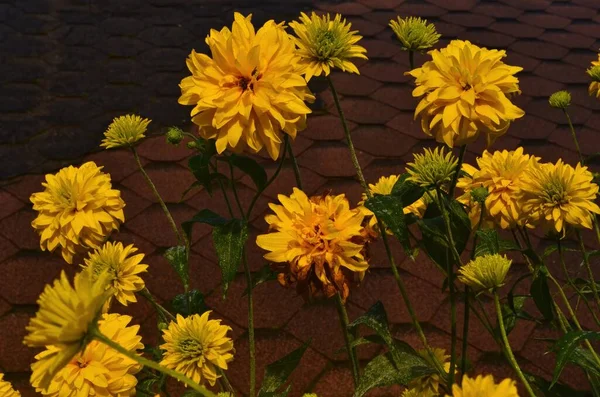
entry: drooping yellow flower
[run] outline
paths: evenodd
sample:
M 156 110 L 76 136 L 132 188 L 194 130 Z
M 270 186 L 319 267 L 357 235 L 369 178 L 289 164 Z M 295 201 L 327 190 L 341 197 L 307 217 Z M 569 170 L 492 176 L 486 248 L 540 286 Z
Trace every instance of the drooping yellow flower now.
M 480 187 L 487 189 L 488 194 L 485 200 L 485 220 L 491 220 L 503 229 L 511 228 L 517 225 L 523 226 L 529 217 L 522 211 L 521 188 L 521 180 L 526 170 L 533 164 L 537 162 L 539 158 L 522 153 L 524 148 L 520 147 L 510 152 L 506 150 L 492 152 L 484 151 L 481 157 L 476 159 L 479 169 L 463 163 L 463 170 L 470 176 L 461 178 L 457 184 L 458 187 L 464 190 L 464 194 L 458 200 L 466 205 L 474 204 L 478 207 L 478 203 L 471 203 L 470 195 L 473 189 Z M 477 219 L 471 219 L 473 227 L 479 222 L 479 208 L 475 212 Z
M 5 397 L 18 397 L 22 396 L 20 392 L 13 389 L 12 384 L 7 381 L 3 380 L 4 374 L 0 372 L 0 396 Z
M 82 272 L 75 275 L 74 282 L 72 287 L 63 270 L 59 279 L 54 281 L 52 285 L 47 285 L 37 301 L 39 308 L 34 318 L 31 319 L 26 329 L 28 333 L 24 339 L 24 343 L 31 347 L 43 347 L 54 345 L 54 349 L 40 358 L 32 366 L 32 382 L 42 389 L 46 388 L 54 376 L 78 353 L 84 349 L 89 340 L 89 329 L 95 326 L 100 315 L 103 305 L 113 291 L 105 289 L 109 279 L 106 274 L 101 275 L 95 283 L 88 272 Z
M 32 377 L 32 384 L 42 395 L 57 397 L 101 396 L 113 396 L 124 397 L 135 396 L 137 381 L 135 374 L 141 370 L 141 365 L 119 353 L 101 342 L 94 340 L 87 345 L 85 349 L 72 358 L 68 364 L 58 372 L 46 389 L 39 387 L 35 371 Z M 139 325 L 128 326 L 133 317 L 117 314 L 104 314 L 97 324 L 101 333 L 124 348 L 133 353 L 139 353 L 144 346 L 141 342 L 142 336 L 138 336 Z M 36 360 L 44 360 L 46 356 L 54 354 L 59 348 L 55 346 L 51 346 L 36 356 Z
M 398 15 L 397 20 L 390 20 L 389 26 L 391 27 L 401 44 L 403 50 L 414 51 L 424 51 L 434 46 L 438 41 L 441 36 L 437 32 L 434 24 L 430 23 L 425 19 L 418 17 L 412 17 L 402 18 Z
M 414 379 L 408 385 L 411 389 L 422 394 L 414 394 L 420 396 L 439 395 L 439 388 L 440 378 L 438 374 L 433 374 Z M 436 361 L 443 364 L 444 370 L 448 373 L 450 369 L 450 364 L 449 360 L 450 356 L 446 354 L 445 350 L 440 348 L 433 348 L 431 351 L 435 357 Z M 418 352 L 421 357 L 427 361 L 430 365 L 434 364 L 433 360 L 428 351 L 424 350 L 419 350 Z
M 591 229 L 593 217 L 600 213 L 600 209 L 595 202 L 599 186 L 592 182 L 594 175 L 578 162 L 576 169 L 559 159 L 556 164 L 547 163 L 543 164 L 535 164 L 528 169 L 523 176 L 521 184 L 522 198 L 522 209 L 524 213 L 528 214 L 532 223 L 540 223 L 545 227 L 561 233 L 567 224 L 576 227 L 582 226 Z
M 519 93 L 518 80 L 514 75 L 523 68 L 506 65 L 501 61 L 507 54 L 502 50 L 490 50 L 473 45 L 469 41 L 453 40 L 446 48 L 429 52 L 433 60 L 425 62 L 423 66 L 406 73 L 416 78 L 416 87 L 413 91 L 413 97 L 422 97 L 415 111 L 415 118 L 420 117 L 423 130 L 427 135 L 434 136 L 438 142 L 442 142 L 451 147 L 463 145 L 475 141 L 480 134 L 485 134 L 489 146 L 508 129 L 510 122 L 523 116 L 524 112 L 509 100 L 509 95 Z
M 202 384 L 206 381 L 213 387 L 218 377 L 218 368 L 225 370 L 228 368 L 228 362 L 232 361 L 234 352 L 232 339 L 226 336 L 227 332 L 232 330 L 229 326 L 221 325 L 221 320 L 209 320 L 210 310 L 201 315 L 195 314 L 185 318 L 178 314 L 176 321 L 172 321 L 166 329 L 162 331 L 165 343 L 160 346 L 164 351 L 163 359 L 160 364 L 168 368 L 173 369 L 186 375 L 197 383 Z
M 359 209 L 351 209 L 348 201 L 344 194 L 335 196 L 327 195 L 308 197 L 300 190 L 295 188 L 290 196 L 279 195 L 278 198 L 282 205 L 268 204 L 274 213 L 264 217 L 272 232 L 257 236 L 257 246 L 270 252 L 263 256 L 269 261 L 282 264 L 275 268 L 280 271 L 278 279 L 283 286 L 290 286 L 296 284 L 298 293 L 306 299 L 319 295 L 330 297 L 339 291 L 345 301 L 349 293 L 350 282 L 362 280 L 368 264 L 364 257 L 365 241 L 361 234 L 364 215 Z
M 33 209 L 38 211 L 38 215 L 32 222 L 32 226 L 41 236 L 40 245 L 41 249 L 53 252 L 59 246 L 65 262 L 72 263 L 74 254 L 93 248 L 98 248 L 106 239 L 112 231 L 117 229 L 124 220 L 123 208 L 125 204 L 120 196 L 120 192 L 112 188 L 110 175 L 102 172 L 100 168 L 93 162 L 87 162 L 79 167 L 70 166 L 62 169 L 56 174 L 46 174 L 46 182 L 42 184 L 44 191 L 32 194 L 30 199 L 33 204 Z
M 458 279 L 463 283 L 473 289 L 474 292 L 496 289 L 502 286 L 511 265 L 512 261 L 505 256 L 497 254 L 489 254 L 475 258 L 463 266 L 458 271 Z
M 367 59 L 365 48 L 356 44 L 363 36 L 356 35 L 357 31 L 350 31 L 351 25 L 337 13 L 333 19 L 329 14 L 320 16 L 313 12 L 310 17 L 302 11 L 299 21 L 293 21 L 289 24 L 297 37 L 293 38 L 301 58 L 301 62 L 307 82 L 314 76 L 329 75 L 332 68 L 337 68 L 345 72 L 360 74 L 357 68 L 349 59 L 353 58 Z
M 221 153 L 229 148 L 235 152 L 247 150 L 257 154 L 264 146 L 273 160 L 278 157 L 284 133 L 295 139 L 297 131 L 304 129 L 306 125 L 306 117 L 311 111 L 303 101 L 313 101 L 314 97 L 309 91 L 305 79 L 301 76 L 302 68 L 292 40 L 281 25 L 270 20 L 256 32 L 251 22 L 251 15 L 244 17 L 237 12 L 231 29 L 225 27 L 220 31 L 212 30 L 206 40 L 213 57 L 193 51 L 187 60 L 187 65 L 192 75 L 183 79 L 180 85 L 182 94 L 178 100 L 181 105 L 195 105 L 191 113 L 193 122 L 199 126 L 199 135 L 206 139 L 215 139 L 217 152 Z
M 588 91 L 589 91 L 589 95 L 595 96 L 600 99 L 600 54 L 598 54 L 598 61 L 592 61 L 592 66 L 587 70 L 588 75 L 592 78 L 592 82 L 590 83 Z
M 91 272 L 94 280 L 100 275 L 107 272 L 109 276 L 109 287 L 113 288 L 115 298 L 122 304 L 127 306 L 129 302 L 138 302 L 134 293 L 142 290 L 145 286 L 144 280 L 140 277 L 140 273 L 145 272 L 149 265 L 139 263 L 144 259 L 144 254 L 140 254 L 132 255 L 138 250 L 132 244 L 126 247 L 120 242 L 115 243 L 107 242 L 100 248 L 89 254 L 89 257 L 85 259 L 85 264 L 81 267 Z
M 474 379 L 463 375 L 462 385 L 454 384 L 452 390 L 452 396 L 447 395 L 447 397 L 479 397 L 483 396 L 488 397 L 519 397 L 515 381 L 509 378 L 505 379 L 498 384 L 496 384 L 492 375 L 479 375 Z
M 406 172 L 410 175 L 407 179 L 427 189 L 443 188 L 451 182 L 455 172 L 457 172 L 458 159 L 453 155 L 451 151 L 445 153 L 445 148 L 437 147 L 433 150 L 425 148 L 423 153 L 413 153 L 414 161 L 407 164 Z
M 107 149 L 123 147 L 130 147 L 146 136 L 144 135 L 151 120 L 143 118 L 137 115 L 123 115 L 125 116 L 115 117 L 104 134 L 105 138 L 102 142 L 100 146 Z

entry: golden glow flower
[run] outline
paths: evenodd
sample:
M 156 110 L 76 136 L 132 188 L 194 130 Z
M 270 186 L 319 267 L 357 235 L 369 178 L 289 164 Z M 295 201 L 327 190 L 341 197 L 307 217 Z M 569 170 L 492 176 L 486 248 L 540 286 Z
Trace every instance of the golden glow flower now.
M 567 90 L 563 90 L 553 93 L 549 98 L 549 103 L 551 107 L 558 108 L 563 110 L 569 107 L 571 103 L 571 95 Z
M 450 151 L 446 154 L 444 148 L 437 147 L 433 150 L 425 148 L 423 154 L 417 153 L 413 154 L 414 161 L 407 164 L 407 172 L 410 176 L 406 179 L 417 184 L 426 189 L 441 188 L 450 183 L 456 171 L 458 160 Z
M 264 256 L 268 261 L 283 264 L 275 268 L 280 271 L 278 279 L 283 286 L 290 286 L 297 283 L 297 292 L 306 299 L 316 295 L 332 296 L 339 291 L 344 301 L 348 297 L 350 282 L 362 280 L 368 264 L 364 256 L 365 240 L 362 236 L 364 214 L 358 209 L 351 209 L 348 201 L 344 194 L 335 196 L 327 195 L 308 197 L 300 190 L 295 188 L 290 196 L 279 195 L 278 198 L 282 205 L 268 204 L 274 213 L 264 217 L 272 232 L 257 236 L 257 246 L 270 252 Z
M 472 204 L 478 206 L 477 202 L 473 204 L 470 195 L 474 188 L 481 187 L 487 189 L 488 194 L 485 200 L 485 218 L 492 221 L 503 229 L 511 228 L 517 225 L 523 226 L 529 217 L 522 211 L 521 188 L 521 180 L 524 174 L 539 158 L 522 153 L 524 148 L 520 147 L 510 152 L 506 150 L 492 152 L 484 151 L 481 157 L 477 158 L 478 169 L 467 164 L 463 164 L 463 169 L 470 177 L 462 177 L 456 185 L 465 192 L 458 200 L 467 205 Z M 479 222 L 479 208 L 475 212 L 477 219 L 470 218 L 473 227 Z
M 219 368 L 224 370 L 228 368 L 228 362 L 233 361 L 233 340 L 225 335 L 232 329 L 228 326 L 221 325 L 221 320 L 209 320 L 210 310 L 201 315 L 195 314 L 185 318 L 178 314 L 176 321 L 172 321 L 167 329 L 163 330 L 163 336 L 165 343 L 160 346 L 164 351 L 163 359 L 160 364 L 184 374 L 200 385 L 207 381 L 212 387 L 220 376 L 217 372 Z
M 130 147 L 146 136 L 144 135 L 151 120 L 143 118 L 137 115 L 125 115 L 113 119 L 113 121 L 105 132 L 104 134 L 105 138 L 102 142 L 100 146 L 107 149 L 123 147 Z
M 293 39 L 298 49 L 298 53 L 301 58 L 300 63 L 304 69 L 305 77 L 308 82 L 314 76 L 329 75 L 332 68 L 337 68 L 345 72 L 360 74 L 357 68 L 349 59 L 353 58 L 367 59 L 365 48 L 356 44 L 363 36 L 356 35 L 357 31 L 350 31 L 351 25 L 337 13 L 332 20 L 329 14 L 319 16 L 313 12 L 310 17 L 302 11 L 299 21 L 293 21 L 289 24 L 296 35 Z
M 217 152 L 221 153 L 228 148 L 235 152 L 249 151 L 257 154 L 264 146 L 273 160 L 278 157 L 284 133 L 295 139 L 297 131 L 306 128 L 306 117 L 311 111 L 304 102 L 315 100 L 309 91 L 305 79 L 301 76 L 302 70 L 294 44 L 282 25 L 270 20 L 255 33 L 250 14 L 247 18 L 236 12 L 232 29 L 225 27 L 220 31 L 212 30 L 206 40 L 213 57 L 193 51 L 187 60 L 187 65 L 192 75 L 183 79 L 180 84 L 182 94 L 178 100 L 181 105 L 195 105 L 191 113 L 193 122 L 199 126 L 199 133 L 202 138 L 215 139 Z
M 20 392 L 17 391 L 13 389 L 12 384 L 7 381 L 3 380 L 4 374 L 0 372 L 0 396 L 5 397 L 19 397 L 21 396 Z
M 46 182 L 42 184 L 44 191 L 32 194 L 30 199 L 33 204 L 33 210 L 38 211 L 38 215 L 32 222 L 32 226 L 41 236 L 40 245 L 41 249 L 53 252 L 56 248 L 60 246 L 62 256 L 67 263 L 72 263 L 74 254 L 93 248 L 98 248 L 113 230 L 117 229 L 124 220 L 123 208 L 125 204 L 121 198 L 118 190 L 112 189 L 110 175 L 102 172 L 100 168 L 93 162 L 87 162 L 79 167 L 70 166 L 62 169 L 56 174 L 46 174 Z
M 479 375 L 474 379 L 466 375 L 462 377 L 462 385 L 454 384 L 452 388 L 453 395 L 448 397 L 478 397 L 482 396 L 489 397 L 519 397 L 515 381 L 509 378 L 505 379 L 498 384 L 496 384 L 492 375 Z
M 105 289 L 108 281 L 106 273 L 100 277 L 95 283 L 88 272 L 82 272 L 75 275 L 74 282 L 72 287 L 64 271 L 52 285 L 47 285 L 37 301 L 39 308 L 34 318 L 31 319 L 26 329 L 28 333 L 23 340 L 26 345 L 32 347 L 44 347 L 52 345 L 56 347 L 32 364 L 32 382 L 38 387 L 45 389 L 56 374 L 78 353 L 84 349 L 89 340 L 89 329 L 95 327 L 103 306 L 112 291 Z
M 494 289 L 501 287 L 504 283 L 507 274 L 510 268 L 512 261 L 504 256 L 497 254 L 490 254 L 476 257 L 458 270 L 458 278 L 461 282 L 470 287 L 476 292 Z
M 413 96 L 422 98 L 415 111 L 415 118 L 420 117 L 423 130 L 427 135 L 434 136 L 437 141 L 445 143 L 450 147 L 463 145 L 475 141 L 480 134 L 486 135 L 488 147 L 508 129 L 510 122 L 523 116 L 524 112 L 509 101 L 509 96 L 520 92 L 517 79 L 514 75 L 523 68 L 505 65 L 502 60 L 506 55 L 505 51 L 491 50 L 473 45 L 469 41 L 453 40 L 445 49 L 429 51 L 432 60 L 424 63 L 421 67 L 406 73 L 416 78 L 416 87 L 413 91 Z
M 403 49 L 410 51 L 424 51 L 434 46 L 438 41 L 441 35 L 437 33 L 435 26 L 426 20 L 419 17 L 412 17 L 402 18 L 398 15 L 397 20 L 391 20 L 389 24 L 400 42 Z
M 119 353 L 101 342 L 94 340 L 87 345 L 85 349 L 72 358 L 68 364 L 57 373 L 45 390 L 38 386 L 35 371 L 32 376 L 33 384 L 42 395 L 57 397 L 101 396 L 116 396 L 120 397 L 135 396 L 137 381 L 135 374 L 141 370 L 141 365 Z M 139 325 L 128 326 L 132 318 L 126 315 L 114 314 L 104 314 L 98 323 L 99 331 L 104 335 L 130 352 L 139 353 L 144 346 L 141 342 L 142 337 L 138 335 Z M 59 348 L 50 345 L 46 350 L 36 356 L 36 360 L 43 360 L 46 356 L 54 354 Z
M 592 66 L 587 71 L 588 75 L 591 77 L 592 81 L 589 86 L 589 95 L 597 96 L 595 97 L 600 98 L 600 54 L 598 54 L 598 61 L 592 61 Z
M 541 223 L 544 227 L 563 233 L 566 224 L 577 227 L 582 226 L 591 230 L 594 214 L 600 214 L 600 209 L 595 202 L 599 188 L 593 181 L 593 175 L 587 168 L 578 163 L 576 169 L 559 159 L 556 164 L 547 163 L 534 165 L 527 170 L 523 176 L 521 184 L 522 198 L 522 211 L 528 214 L 532 223 Z
M 120 242 L 115 243 L 107 242 L 100 248 L 89 254 L 89 257 L 85 259 L 85 263 L 82 267 L 91 273 L 94 280 L 100 275 L 106 272 L 109 278 L 109 287 L 113 288 L 115 298 L 122 304 L 127 306 L 129 302 L 138 302 L 134 293 L 142 290 L 145 286 L 144 280 L 140 277 L 140 273 L 145 272 L 149 265 L 139 263 L 144 259 L 144 254 L 133 254 L 138 250 L 132 244 L 126 247 Z
M 407 385 L 412 389 L 423 394 L 414 394 L 421 396 L 421 395 L 428 396 L 438 395 L 439 389 L 440 378 L 438 374 L 433 374 L 414 379 Z M 449 355 L 446 355 L 445 349 L 433 348 L 431 351 L 435 357 L 436 361 L 443 364 L 444 370 L 448 373 L 450 369 Z M 419 355 L 431 365 L 433 366 L 434 364 L 433 360 L 428 351 L 424 350 L 418 350 Z

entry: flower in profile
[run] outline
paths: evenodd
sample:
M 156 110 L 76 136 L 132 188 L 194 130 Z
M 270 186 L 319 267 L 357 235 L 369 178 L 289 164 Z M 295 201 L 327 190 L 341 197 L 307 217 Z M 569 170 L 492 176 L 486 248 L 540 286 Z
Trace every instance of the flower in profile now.
M 115 117 L 104 134 L 105 138 L 102 142 L 100 146 L 107 149 L 125 147 L 130 147 L 146 136 L 144 135 L 151 120 L 143 118 L 137 115 L 123 115 L 125 116 Z
M 413 154 L 414 161 L 407 164 L 407 171 L 410 176 L 406 179 L 417 184 L 426 189 L 441 188 L 450 183 L 456 171 L 458 160 L 450 151 L 446 154 L 444 148 L 437 147 L 433 150 L 425 148 L 423 154 L 417 153 Z
M 163 330 L 164 343 L 160 347 L 164 352 L 163 358 L 160 364 L 184 374 L 200 385 L 207 381 L 212 387 L 220 376 L 217 372 L 219 368 L 224 370 L 228 368 L 228 362 L 232 361 L 234 352 L 232 339 L 226 336 L 227 332 L 232 330 L 229 326 L 221 325 L 221 320 L 209 320 L 210 310 L 201 315 L 195 314 L 185 318 L 178 314 L 176 320 L 171 322 L 167 329 Z
M 366 241 L 362 236 L 364 214 L 358 209 L 351 209 L 348 201 L 344 194 L 335 196 L 327 194 L 310 198 L 300 190 L 295 188 L 290 196 L 279 195 L 278 198 L 282 205 L 268 204 L 274 213 L 264 217 L 272 232 L 257 236 L 257 246 L 270 252 L 263 256 L 269 261 L 282 264 L 274 267 L 279 270 L 278 281 L 285 286 L 296 284 L 298 293 L 306 299 L 319 295 L 330 297 L 339 292 L 344 302 L 349 294 L 349 286 L 352 281 L 361 281 L 368 266 L 364 254 Z
M 120 196 L 120 192 L 112 188 L 110 175 L 102 172 L 100 168 L 93 162 L 87 162 L 79 167 L 70 166 L 62 169 L 56 174 L 47 174 L 45 178 L 46 182 L 42 184 L 44 191 L 32 194 L 30 199 L 33 204 L 33 210 L 38 211 L 38 215 L 32 222 L 32 227 L 41 234 L 40 246 L 42 250 L 53 251 L 60 246 L 62 256 L 67 263 L 72 263 L 74 254 L 85 251 L 90 248 L 98 248 L 113 230 L 117 229 L 124 220 L 123 208 L 125 204 Z
M 72 358 L 54 377 L 47 388 L 40 388 L 35 371 L 32 375 L 32 384 L 42 395 L 57 397 L 98 396 L 134 396 L 137 383 L 136 375 L 141 369 L 141 365 L 135 361 L 121 354 L 99 341 L 93 340 L 83 350 Z M 104 314 L 98 322 L 99 331 L 104 335 L 130 352 L 139 354 L 144 345 L 140 342 L 142 338 L 138 335 L 139 325 L 128 326 L 133 317 L 117 314 Z M 46 350 L 35 356 L 36 360 L 44 360 L 46 356 L 54 354 L 60 348 L 56 346 L 48 346 Z
M 481 157 L 477 158 L 478 169 L 467 164 L 463 164 L 463 170 L 470 176 L 461 178 L 457 184 L 458 187 L 464 190 L 464 194 L 458 200 L 467 205 L 473 204 L 479 206 L 477 202 L 472 201 L 471 193 L 474 189 L 482 187 L 486 189 L 488 193 L 485 199 L 485 217 L 504 229 L 525 225 L 528 218 L 522 209 L 521 190 L 521 180 L 524 174 L 539 158 L 525 154 L 523 148 L 520 147 L 510 152 L 506 150 L 492 152 L 484 151 Z M 473 227 L 479 222 L 479 218 L 471 220 Z M 480 213 L 479 208 L 476 213 Z
M 488 254 L 476 258 L 472 260 L 458 270 L 458 279 L 463 283 L 473 289 L 474 292 L 496 289 L 502 286 L 510 267 L 512 261 L 504 256 L 497 254 Z
M 199 133 L 202 138 L 216 140 L 216 150 L 220 154 L 228 148 L 235 152 L 249 151 L 255 154 L 265 147 L 272 159 L 278 158 L 284 133 L 295 139 L 298 130 L 306 128 L 306 117 L 311 111 L 304 102 L 314 100 L 302 75 L 302 68 L 291 37 L 286 33 L 283 26 L 270 20 L 256 32 L 251 22 L 251 14 L 247 18 L 236 12 L 232 29 L 225 27 L 218 31 L 212 29 L 206 40 L 213 57 L 193 51 L 187 60 L 187 66 L 192 75 L 183 79 L 180 84 L 182 94 L 179 99 L 179 104 L 195 106 L 191 112 L 193 122 L 199 126 Z
M 429 395 L 433 396 L 439 394 L 439 388 L 440 378 L 438 374 L 432 374 L 417 378 L 411 381 L 408 386 L 412 389 L 421 393 L 416 395 L 422 396 L 423 395 L 427 396 Z M 450 364 L 449 360 L 450 356 L 446 354 L 445 350 L 440 348 L 434 348 L 430 351 L 435 357 L 436 361 L 443 364 L 443 368 L 448 373 L 450 369 Z M 418 354 L 431 365 L 434 365 L 433 359 L 427 350 L 419 350 Z
M 132 244 L 126 247 L 120 242 L 113 243 L 108 241 L 100 248 L 89 254 L 88 258 L 85 259 L 85 263 L 82 267 L 91 273 L 93 280 L 96 280 L 101 274 L 108 273 L 108 287 L 112 288 L 114 292 L 114 296 L 119 302 L 125 306 L 130 302 L 138 302 L 134 293 L 142 290 L 145 286 L 144 280 L 140 277 L 140 273 L 145 272 L 149 265 L 139 263 L 144 259 L 144 254 L 133 254 L 138 250 Z
M 37 301 L 39 308 L 34 318 L 31 319 L 26 329 L 28 333 L 23 340 L 26 345 L 32 347 L 43 347 L 54 345 L 53 349 L 39 358 L 37 362 L 32 365 L 32 383 L 44 390 L 56 374 L 78 353 L 84 349 L 89 340 L 89 330 L 96 326 L 104 304 L 113 291 L 105 289 L 109 279 L 106 274 L 101 275 L 95 283 L 88 272 L 82 272 L 75 275 L 72 287 L 64 271 L 62 271 L 59 279 L 55 280 L 52 285 L 47 285 Z
M 403 50 L 414 51 L 424 51 L 434 46 L 438 41 L 441 35 L 437 33 L 435 26 L 426 20 L 419 17 L 412 17 L 402 18 L 398 15 L 397 20 L 391 20 L 389 24 L 401 44 Z
M 313 76 L 329 75 L 332 68 L 337 68 L 345 72 L 360 74 L 357 68 L 349 59 L 353 58 L 367 59 L 365 48 L 356 44 L 363 36 L 356 35 L 357 31 L 350 31 L 351 25 L 337 13 L 332 20 L 330 14 L 319 16 L 313 12 L 310 17 L 302 11 L 299 21 L 292 21 L 289 25 L 297 36 L 292 38 L 297 46 L 301 65 L 304 69 L 305 78 L 308 82 Z
M 19 391 L 14 390 L 11 384 L 7 381 L 3 380 L 4 374 L 0 372 L 0 396 L 5 397 L 20 397 L 21 395 Z
M 598 61 L 592 61 L 592 66 L 586 71 L 592 80 L 590 84 L 588 89 L 589 95 L 593 95 L 600 99 L 600 53 L 598 56 Z
M 462 385 L 454 384 L 452 388 L 452 396 L 447 397 L 478 397 L 482 396 L 489 397 L 519 397 L 515 381 L 509 378 L 504 379 L 501 383 L 496 384 L 492 375 L 479 375 L 474 379 L 466 375 L 464 375 L 462 379 Z
M 594 216 L 600 213 L 600 208 L 595 202 L 599 188 L 593 181 L 593 175 L 587 168 L 578 163 L 576 169 L 559 159 L 556 164 L 547 163 L 543 164 L 536 164 L 528 169 L 522 178 L 521 187 L 522 195 L 521 199 L 523 212 L 528 214 L 531 223 L 535 224 L 540 223 L 546 228 L 561 233 L 567 224 L 576 227 L 582 226 L 591 230 Z
M 509 96 L 520 92 L 517 79 L 514 75 L 523 68 L 506 65 L 502 60 L 506 55 L 505 51 L 491 50 L 473 45 L 469 41 L 453 40 L 445 49 L 429 51 L 432 60 L 424 63 L 421 67 L 406 73 L 416 78 L 416 87 L 413 91 L 413 96 L 422 98 L 415 111 L 415 119 L 420 117 L 423 130 L 427 135 L 434 136 L 437 141 L 446 144 L 450 147 L 463 145 L 475 141 L 481 133 L 486 136 L 488 146 L 505 133 L 511 122 L 523 116 L 524 111 L 510 102 Z
M 549 98 L 549 105 L 552 107 L 562 109 L 566 109 L 570 106 L 571 102 L 571 95 L 567 90 L 563 90 L 553 93 Z

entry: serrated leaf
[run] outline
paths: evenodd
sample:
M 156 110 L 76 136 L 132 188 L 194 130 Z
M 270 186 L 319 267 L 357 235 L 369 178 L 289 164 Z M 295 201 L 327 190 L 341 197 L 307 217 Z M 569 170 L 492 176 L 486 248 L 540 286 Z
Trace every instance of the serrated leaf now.
M 418 185 L 406 179 L 410 176 L 406 174 L 402 174 L 394 185 L 392 189 L 392 195 L 398 197 L 399 197 L 404 206 L 410 205 L 421 198 L 425 193 L 424 189 Z
M 208 209 L 204 209 L 200 211 L 189 220 L 182 223 L 182 228 L 188 237 L 189 240 L 191 240 L 192 228 L 195 223 L 202 223 L 207 224 L 213 226 L 223 225 L 227 223 L 228 219 L 224 218 L 212 211 Z
M 544 266 L 540 266 L 536 271 L 530 287 L 530 293 L 538 309 L 542 314 L 546 320 L 551 321 L 554 317 L 554 310 L 552 304 L 553 302 L 548 285 L 547 276 L 547 268 Z
M 257 162 L 253 159 L 245 156 L 241 156 L 233 154 L 226 158 L 231 164 L 245 173 L 250 176 L 259 191 L 263 189 L 266 185 L 267 181 L 267 174 L 263 167 Z
M 189 268 L 187 255 L 185 246 L 177 246 L 169 248 L 165 253 L 164 256 L 170 264 L 174 269 L 182 281 L 185 289 L 187 290 L 189 286 Z
M 586 340 L 596 340 L 600 339 L 600 332 L 572 330 L 562 336 L 553 346 L 551 350 L 556 353 L 556 362 L 552 381 L 550 387 L 552 387 L 558 380 L 562 371 L 569 360 L 575 349 L 579 344 Z
M 175 314 L 180 314 L 185 317 L 195 314 L 201 314 L 207 311 L 208 309 L 204 299 L 204 295 L 200 291 L 196 290 L 191 290 L 186 293 L 177 295 L 171 302 L 171 306 Z
M 268 365 L 267 365 L 261 388 L 258 394 L 258 397 L 271 397 L 282 387 L 301 360 L 303 355 L 309 345 L 309 341 L 297 349 L 278 360 Z
M 405 216 L 403 210 L 403 204 L 400 198 L 395 196 L 389 195 L 385 196 L 381 195 L 375 195 L 375 196 L 365 201 L 365 206 L 374 213 L 378 220 L 382 221 L 392 232 L 400 242 L 405 250 L 409 255 L 412 254 L 412 250 L 410 242 L 408 228 L 405 221 Z
M 224 224 L 214 226 L 212 234 L 215 247 L 218 259 L 219 266 L 221 269 L 223 280 L 223 297 L 225 298 L 230 284 L 235 277 L 237 270 L 242 259 L 245 243 L 248 237 L 248 232 L 247 225 L 243 220 L 233 219 Z
M 256 274 L 252 275 L 252 279 L 251 288 L 254 289 L 258 285 L 270 281 L 277 280 L 278 273 L 272 270 L 270 265 L 266 263 Z M 243 296 L 248 295 L 249 289 L 247 286 L 242 295 Z

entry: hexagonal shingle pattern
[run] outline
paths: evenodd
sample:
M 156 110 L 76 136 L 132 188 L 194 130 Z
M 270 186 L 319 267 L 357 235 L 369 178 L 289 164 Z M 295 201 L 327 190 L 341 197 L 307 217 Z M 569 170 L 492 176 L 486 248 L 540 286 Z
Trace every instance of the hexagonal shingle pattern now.
M 586 70 L 600 45 L 600 5 L 594 0 L 553 1 L 547 0 L 426 0 L 286 1 L 265 0 L 249 9 L 247 2 L 225 1 L 135 0 L 124 2 L 113 0 L 93 3 L 14 2 L 0 5 L 1 76 L 0 157 L 0 243 L 0 367 L 25 395 L 32 395 L 25 378 L 33 353 L 20 343 L 37 294 L 62 268 L 59 256 L 38 252 L 38 240 L 29 225 L 34 216 L 28 196 L 41 189 L 42 173 L 91 160 L 103 165 L 126 200 L 126 223 L 115 239 L 138 245 L 150 267 L 148 285 L 163 302 L 182 290 L 161 253 L 175 242 L 160 209 L 127 151 L 98 151 L 103 131 L 114 116 L 131 111 L 153 119 L 151 135 L 170 125 L 186 125 L 189 110 L 177 104 L 179 80 L 186 75 L 185 59 L 190 50 L 207 51 L 203 39 L 210 29 L 231 23 L 233 9 L 253 13 L 256 24 L 271 18 L 290 21 L 303 9 L 342 13 L 363 36 L 370 61 L 357 63 L 362 75 L 333 74 L 366 177 L 372 182 L 384 174 L 402 172 L 412 152 L 433 144 L 422 132 L 412 114 L 414 107 L 406 53 L 399 49 L 387 24 L 395 15 L 419 15 L 438 25 L 443 44 L 454 38 L 468 39 L 478 45 L 507 50 L 507 62 L 525 68 L 519 75 L 523 94 L 515 100 L 528 114 L 513 125 L 495 147 L 511 149 L 519 145 L 551 162 L 560 157 L 572 162 L 577 159 L 562 113 L 547 107 L 547 97 L 557 90 L 569 88 L 573 95 L 571 114 L 586 153 L 594 153 L 600 131 L 599 102 L 588 96 Z M 335 352 L 342 346 L 333 308 L 327 303 L 307 306 L 292 292 L 273 284 L 260 286 L 255 295 L 259 374 L 264 366 L 312 337 L 313 343 L 294 378 L 293 396 L 299 396 L 303 388 L 311 388 L 322 397 L 348 395 L 351 379 L 346 357 Z M 316 80 L 317 111 L 293 146 L 309 192 L 316 194 L 332 189 L 356 201 L 360 195 L 331 96 Z M 248 355 L 243 276 L 239 274 L 226 301 L 220 299 L 219 273 L 208 227 L 194 227 L 192 268 L 197 276 L 192 285 L 212 294 L 206 300 L 233 330 L 239 357 L 232 366 L 231 380 L 235 388 L 245 389 L 248 382 Z M 194 180 L 185 169 L 190 152 L 183 146 L 176 148 L 165 144 L 163 136 L 149 137 L 139 148 L 141 159 L 179 222 L 203 208 L 226 211 L 221 197 L 194 190 L 181 202 L 182 191 Z M 414 263 L 395 245 L 393 250 L 430 342 L 448 348 L 448 302 L 440 291 L 443 279 L 435 267 L 420 257 Z M 373 270 L 350 298 L 349 313 L 353 319 L 379 299 L 385 303 L 394 334 L 419 347 L 379 242 L 372 253 Z M 545 326 L 523 322 L 511 334 L 511 341 L 529 371 L 548 377 L 553 369 L 543 339 L 556 336 Z M 511 374 L 498 358 L 494 341 L 473 325 L 469 353 L 475 367 L 502 376 Z M 286 164 L 280 177 L 258 203 L 252 222 L 252 238 L 265 230 L 264 212 L 278 193 L 290 193 L 294 178 L 290 164 Z M 146 341 L 156 340 L 155 318 L 146 302 L 125 309 L 143 324 Z M 587 382 L 575 368 L 566 367 L 567 382 L 575 387 Z M 255 189 L 250 179 L 242 178 L 241 200 L 247 204 Z M 248 250 L 254 272 L 264 264 L 260 250 Z M 259 158 L 271 175 L 276 167 L 263 154 Z M 385 396 L 399 395 L 398 389 L 383 389 L 372 395 Z M 361 348 L 360 359 L 367 360 L 378 351 Z M 480 145 L 472 145 L 468 157 L 481 150 Z M 428 57 L 416 54 L 417 65 Z

